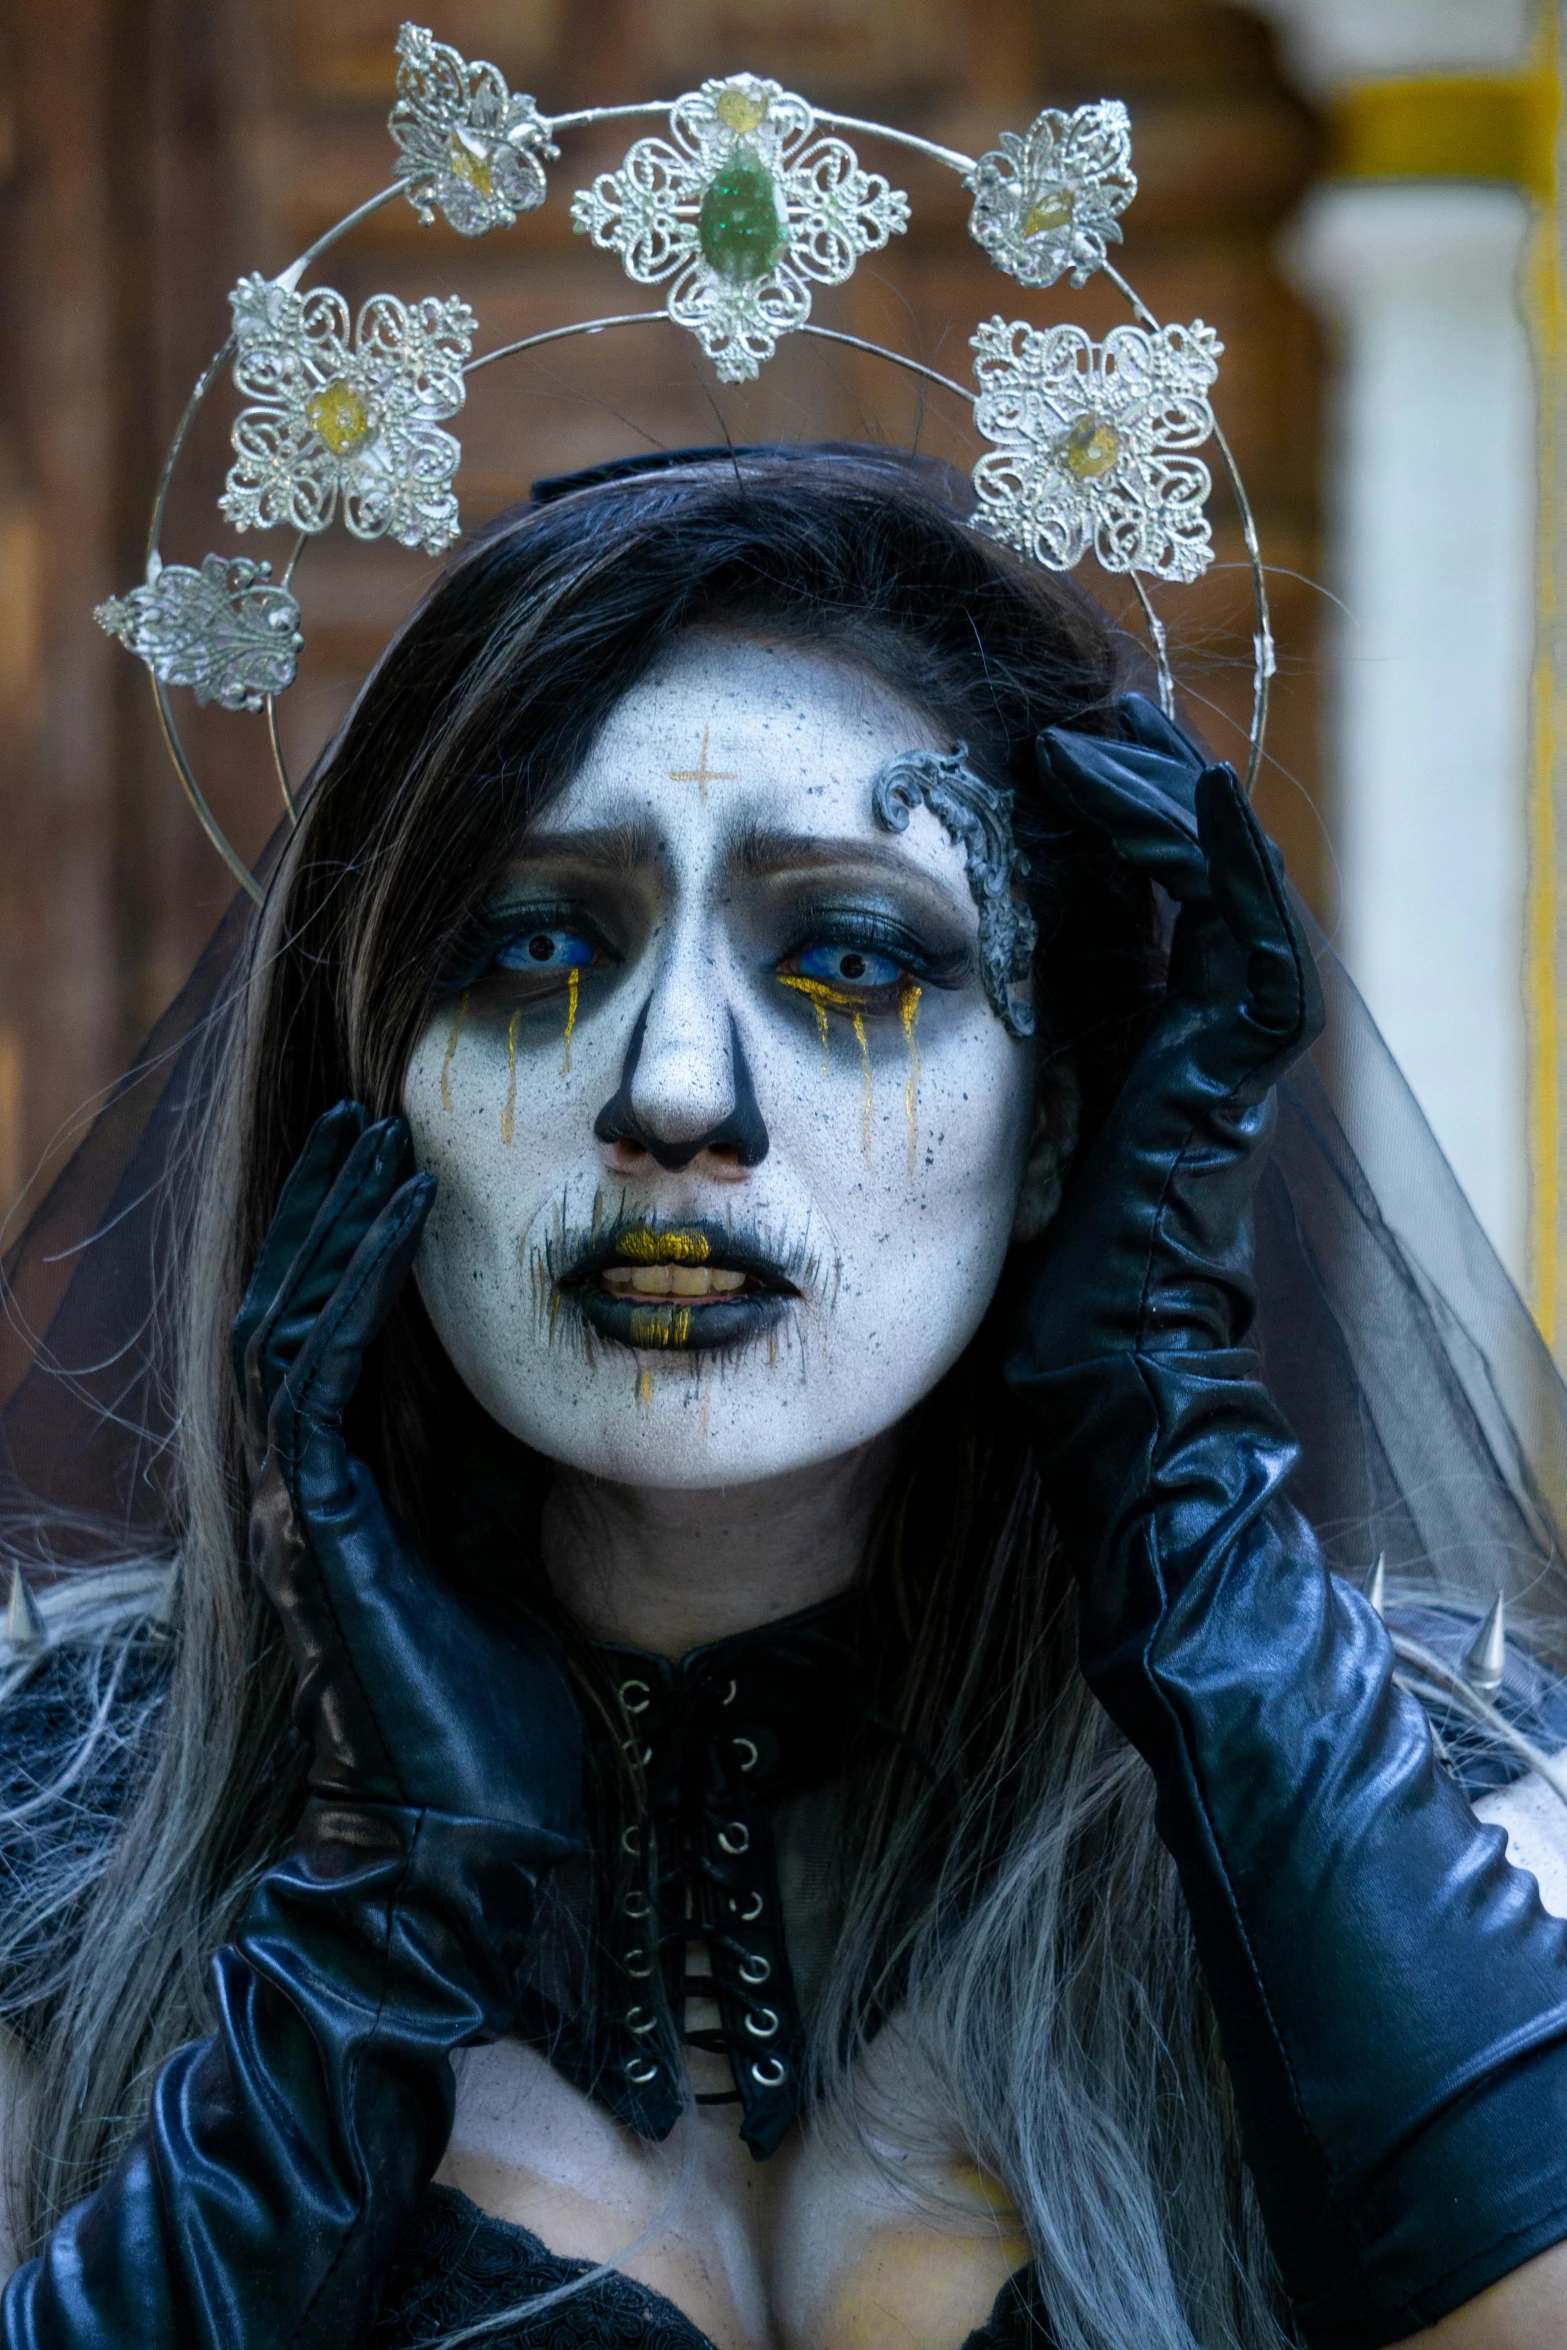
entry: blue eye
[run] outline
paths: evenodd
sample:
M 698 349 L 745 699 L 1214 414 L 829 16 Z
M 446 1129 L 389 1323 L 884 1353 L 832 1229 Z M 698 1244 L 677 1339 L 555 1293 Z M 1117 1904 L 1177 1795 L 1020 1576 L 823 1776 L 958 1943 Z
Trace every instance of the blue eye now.
M 801 976 L 846 989 L 871 991 L 892 987 L 900 977 L 902 966 L 892 958 L 857 947 L 835 944 L 812 946 L 801 950 L 795 959 Z
M 507 970 L 540 974 L 579 969 L 592 965 L 596 952 L 590 942 L 568 929 L 558 928 L 520 932 L 507 939 L 493 957 L 496 967 Z

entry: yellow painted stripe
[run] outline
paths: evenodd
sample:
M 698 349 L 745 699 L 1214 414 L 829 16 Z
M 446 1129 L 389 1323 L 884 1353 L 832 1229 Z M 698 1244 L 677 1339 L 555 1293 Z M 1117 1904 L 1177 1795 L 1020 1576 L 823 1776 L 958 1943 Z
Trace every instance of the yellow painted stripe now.
M 1328 108 L 1328 171 L 1336 177 L 1504 181 L 1521 185 L 1539 196 L 1549 196 L 1554 181 L 1553 154 L 1558 94 L 1553 74 L 1536 72 L 1511 76 L 1448 75 L 1384 80 L 1356 85 L 1337 94 Z

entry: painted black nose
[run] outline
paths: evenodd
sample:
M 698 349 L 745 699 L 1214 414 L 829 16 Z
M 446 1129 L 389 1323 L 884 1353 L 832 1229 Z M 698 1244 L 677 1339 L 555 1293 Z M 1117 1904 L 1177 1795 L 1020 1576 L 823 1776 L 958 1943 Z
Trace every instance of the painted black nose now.
M 639 1014 L 629 1040 L 619 1086 L 594 1121 L 594 1135 L 603 1142 L 622 1141 L 644 1149 L 661 1168 L 675 1173 L 684 1169 L 704 1151 L 726 1151 L 743 1167 L 756 1166 L 766 1157 L 770 1143 L 739 1032 L 732 1011 L 728 1016 L 733 1102 L 724 1118 L 702 1134 L 674 1139 L 659 1133 L 636 1113 L 631 1095 L 652 1001 L 651 995 Z

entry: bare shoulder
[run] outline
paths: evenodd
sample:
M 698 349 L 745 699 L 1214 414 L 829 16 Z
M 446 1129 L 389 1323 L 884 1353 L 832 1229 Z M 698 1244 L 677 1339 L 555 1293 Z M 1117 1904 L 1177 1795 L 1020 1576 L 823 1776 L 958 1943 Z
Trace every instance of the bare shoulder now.
M 1531 1771 L 1507 1786 L 1481 1795 L 1473 1805 L 1479 1819 L 1504 1827 L 1509 1861 L 1535 1876 L 1546 1908 L 1567 1919 L 1567 1801 L 1536 1772 Z M 1567 1752 L 1554 1758 L 1557 1769 L 1567 1775 Z

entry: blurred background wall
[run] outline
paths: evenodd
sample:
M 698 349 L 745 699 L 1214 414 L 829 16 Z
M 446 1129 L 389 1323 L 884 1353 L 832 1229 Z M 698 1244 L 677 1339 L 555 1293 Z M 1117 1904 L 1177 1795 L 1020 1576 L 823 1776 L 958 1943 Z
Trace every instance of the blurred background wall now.
M 665 94 L 747 68 L 850 114 L 886 117 L 976 154 L 1043 106 L 1118 94 L 1130 105 L 1140 193 L 1125 222 L 1124 268 L 1157 314 L 1215 325 L 1226 348 L 1215 402 L 1250 488 L 1271 580 L 1281 664 L 1261 807 L 1305 892 L 1348 956 L 1497 1243 L 1550 1332 L 1563 1320 L 1562 856 L 1567 855 L 1567 549 L 1552 484 L 1567 462 L 1559 381 L 1558 24 L 1519 0 L 727 0 L 439 0 L 435 34 L 495 63 L 548 112 Z M 226 292 L 243 271 L 273 272 L 388 175 L 396 0 L 13 0 L 0 58 L 0 1208 L 52 1157 L 181 982 L 228 896 L 227 875 L 182 802 L 157 735 L 144 672 L 93 626 L 93 604 L 140 579 L 145 519 L 162 454 L 193 380 L 228 327 Z M 748 391 L 716 392 L 685 338 L 658 328 L 478 378 L 462 422 L 464 520 L 482 521 L 543 473 L 678 440 L 836 434 L 909 440 L 967 463 L 963 415 L 876 364 L 793 339 Z M 348 296 L 461 292 L 481 314 L 481 346 L 625 304 L 616 262 L 570 234 L 566 192 L 620 157 L 625 133 L 574 137 L 543 211 L 474 245 L 394 204 L 333 253 L 328 276 Z M 1074 316 L 1099 333 L 1125 313 L 1105 287 L 1031 297 L 997 275 L 969 239 L 957 183 L 862 141 L 863 159 L 910 190 L 914 225 L 815 312 L 964 375 L 967 333 L 981 316 Z M 302 773 L 385 635 L 429 575 L 425 557 L 328 534 L 300 571 L 308 654 L 282 709 L 289 762 Z M 1201 587 L 1160 596 L 1190 714 L 1221 753 L 1241 748 L 1251 687 L 1251 617 L 1235 516 L 1215 493 L 1216 564 Z M 261 720 L 198 712 L 178 698 L 219 818 L 251 858 L 277 815 Z M 228 535 L 213 511 L 235 399 L 215 394 L 174 485 L 165 554 L 287 553 Z M 1118 582 L 1097 581 L 1111 609 L 1137 619 Z

